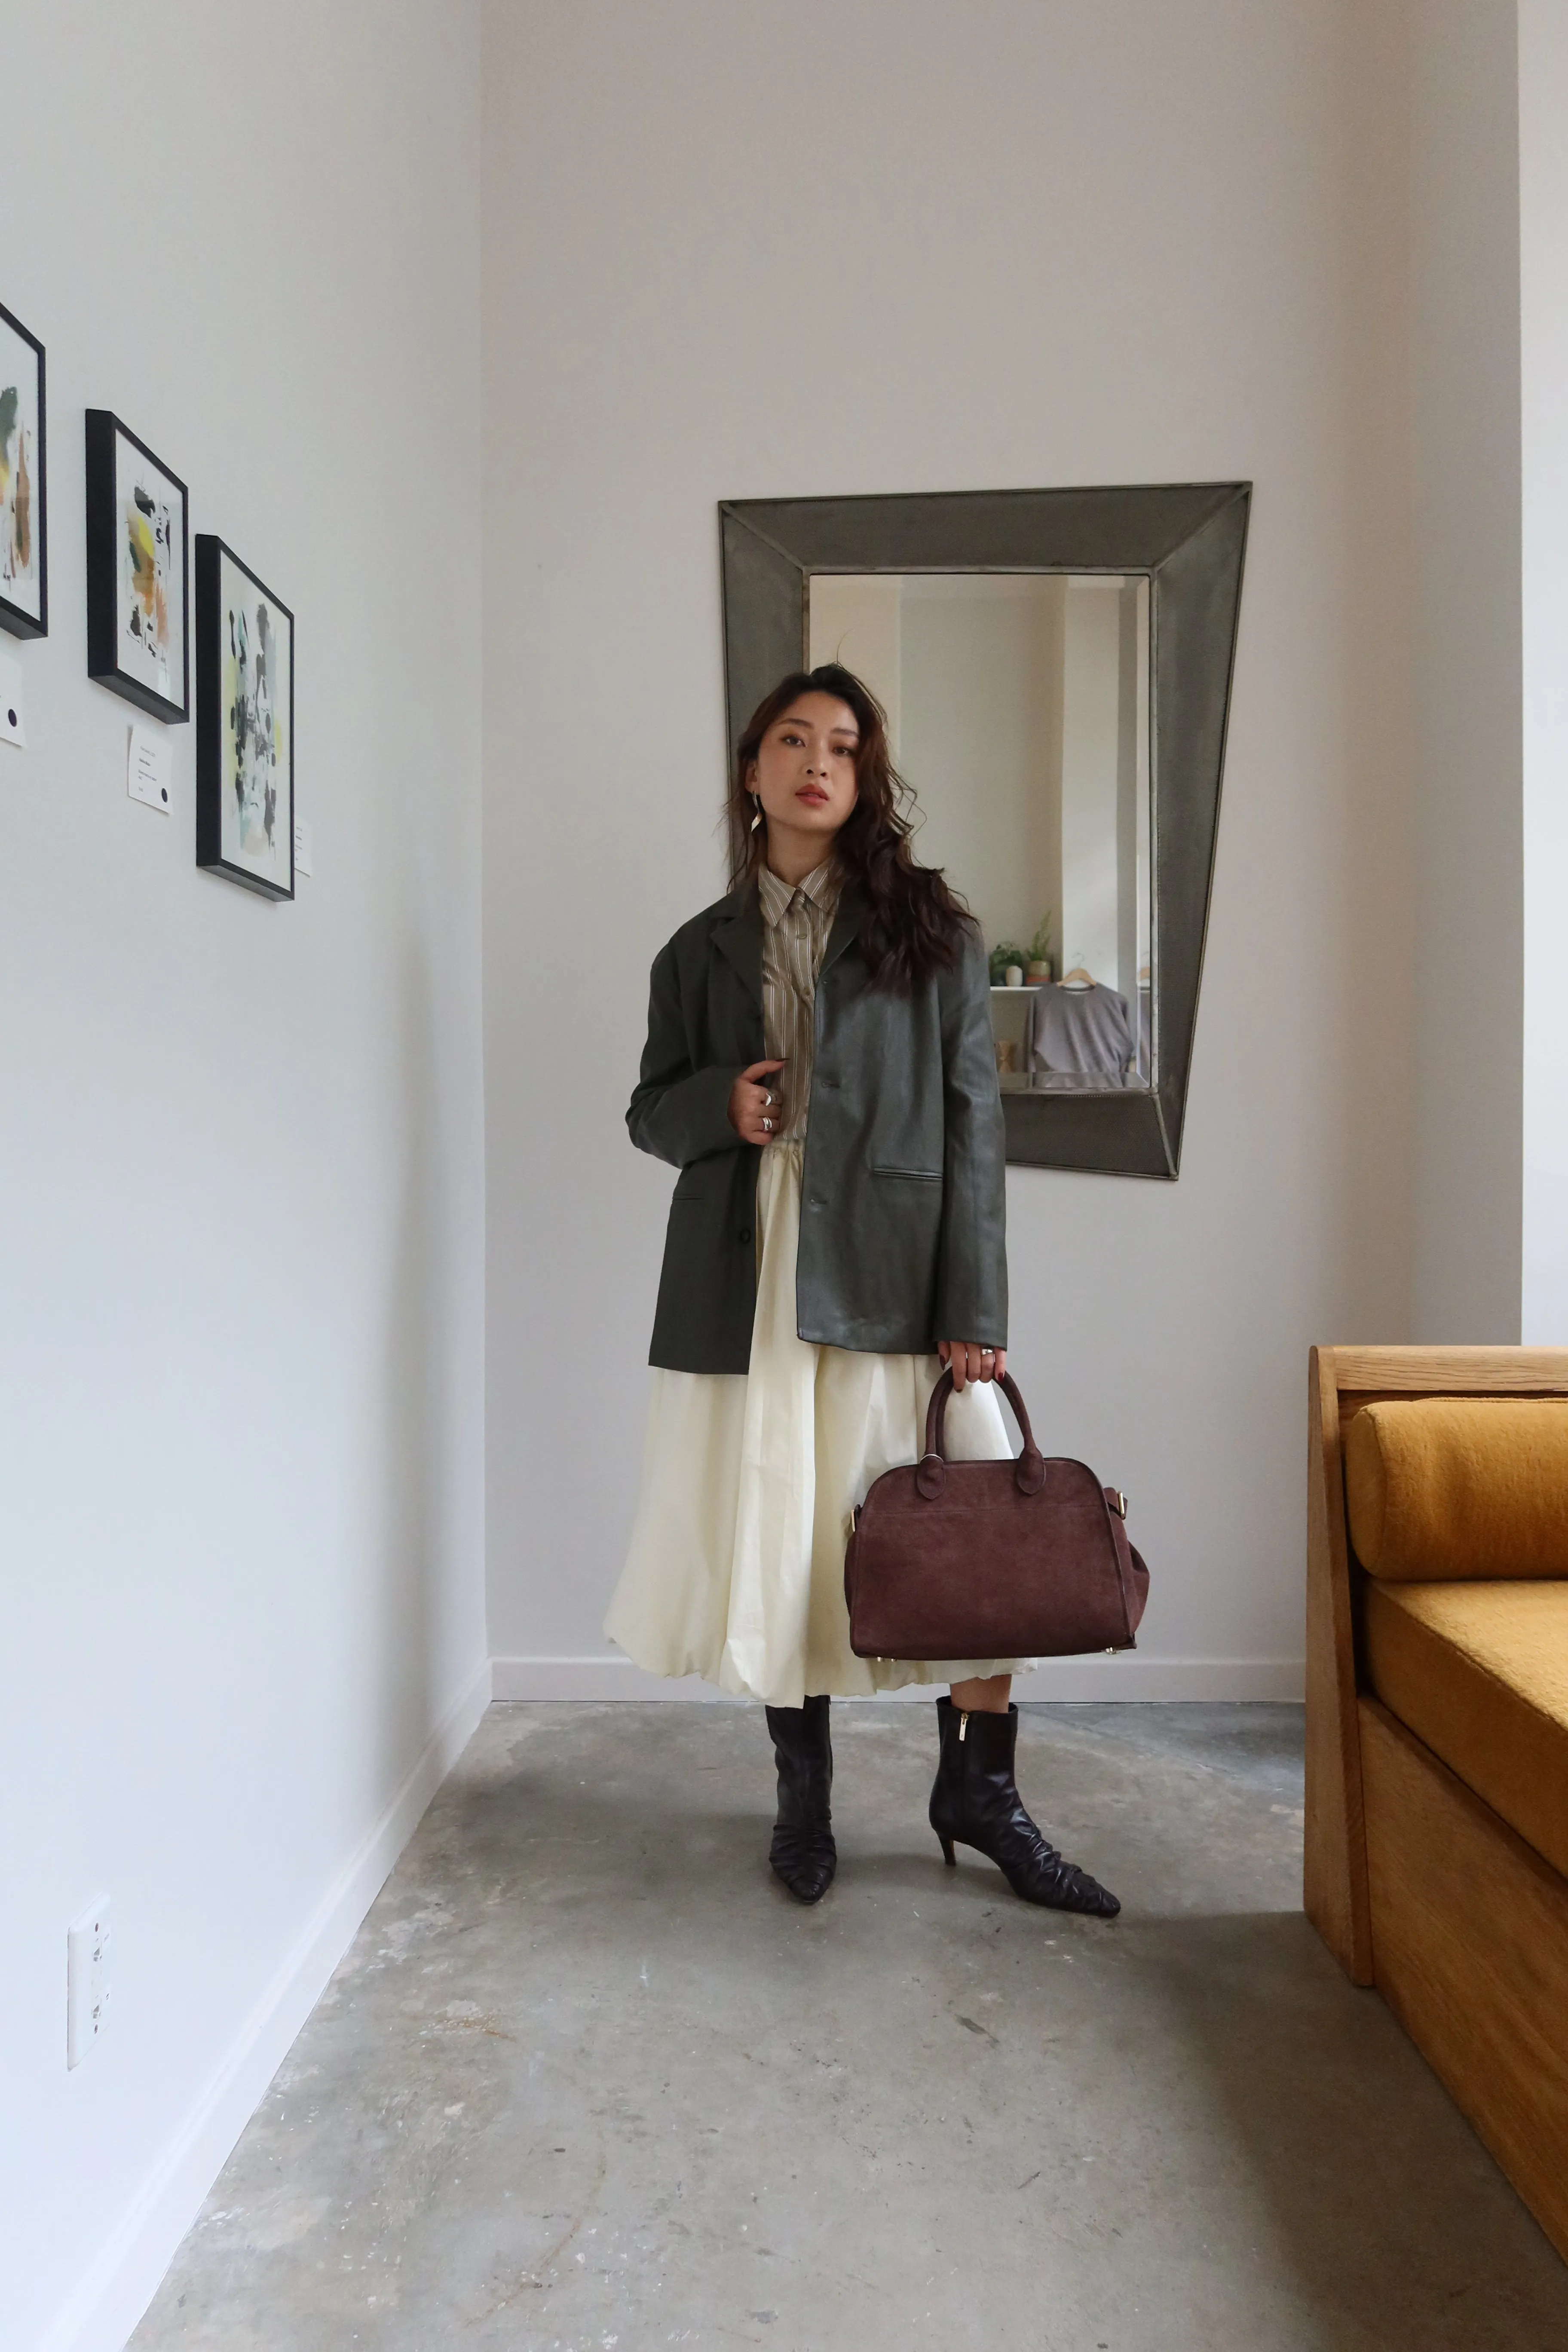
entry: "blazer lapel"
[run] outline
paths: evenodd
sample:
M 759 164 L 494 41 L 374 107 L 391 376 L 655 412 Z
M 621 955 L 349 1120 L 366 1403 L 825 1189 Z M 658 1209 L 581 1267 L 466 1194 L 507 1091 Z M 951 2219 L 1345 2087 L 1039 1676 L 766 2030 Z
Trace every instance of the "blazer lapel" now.
M 858 936 L 868 910 L 868 900 L 858 882 L 848 881 L 843 889 L 836 917 L 829 937 L 818 979 L 831 968 Z
M 763 928 L 759 895 L 753 887 L 732 892 L 713 921 L 710 935 L 714 945 L 734 970 L 760 1009 L 763 1004 Z

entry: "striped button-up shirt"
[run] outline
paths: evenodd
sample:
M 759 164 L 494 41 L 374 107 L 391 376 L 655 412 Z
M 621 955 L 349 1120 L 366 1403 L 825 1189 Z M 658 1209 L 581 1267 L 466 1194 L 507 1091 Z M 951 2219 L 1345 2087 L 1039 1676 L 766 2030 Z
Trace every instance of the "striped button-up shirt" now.
M 769 1082 L 784 1097 L 775 1139 L 796 1139 L 806 1134 L 815 1046 L 815 992 L 843 884 L 832 856 L 792 888 L 764 866 L 758 879 L 763 928 L 763 956 L 764 1048 L 767 1057 L 784 1059 L 788 1066 Z

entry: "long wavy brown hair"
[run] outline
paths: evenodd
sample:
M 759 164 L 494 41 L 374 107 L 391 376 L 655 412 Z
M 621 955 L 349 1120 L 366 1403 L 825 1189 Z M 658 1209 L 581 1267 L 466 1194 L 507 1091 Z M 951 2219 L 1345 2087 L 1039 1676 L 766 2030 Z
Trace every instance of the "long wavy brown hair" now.
M 766 856 L 766 820 L 754 831 L 751 779 L 764 736 L 797 698 L 813 691 L 828 695 L 850 707 L 858 726 L 856 807 L 834 840 L 835 852 L 846 878 L 858 883 L 868 905 L 858 940 L 875 985 L 902 994 L 957 962 L 965 933 L 974 920 L 939 870 L 918 865 L 910 849 L 913 792 L 892 766 L 883 708 L 864 683 L 841 665 L 828 664 L 787 675 L 760 703 L 740 738 L 727 807 L 732 887 L 754 881 Z

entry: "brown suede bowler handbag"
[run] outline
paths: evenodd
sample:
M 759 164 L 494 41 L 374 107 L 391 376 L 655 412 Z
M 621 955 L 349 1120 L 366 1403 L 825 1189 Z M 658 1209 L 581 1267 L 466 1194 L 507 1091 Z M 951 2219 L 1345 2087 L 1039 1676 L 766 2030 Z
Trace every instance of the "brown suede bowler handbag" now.
M 861 1656 L 946 1662 L 1131 1650 L 1147 1599 L 1149 1570 L 1126 1537 L 1126 1498 L 1079 1461 L 1041 1456 L 1021 1394 L 1009 1374 L 1001 1379 L 1025 1442 L 1017 1459 L 948 1462 L 942 1454 L 942 1432 L 952 1375 L 944 1370 L 929 1401 L 923 1459 L 879 1476 L 855 1513 L 844 1569 L 852 1650 Z

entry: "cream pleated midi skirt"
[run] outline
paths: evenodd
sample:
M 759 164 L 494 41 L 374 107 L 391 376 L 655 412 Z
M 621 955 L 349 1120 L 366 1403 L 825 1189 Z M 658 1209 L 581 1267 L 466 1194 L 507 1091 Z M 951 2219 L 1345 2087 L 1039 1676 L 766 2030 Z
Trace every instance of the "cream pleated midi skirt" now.
M 1033 1659 L 932 1662 L 861 1659 L 852 1653 L 843 1584 L 845 1549 L 854 1508 L 884 1470 L 919 1460 L 929 1399 L 942 1367 L 935 1356 L 866 1354 L 804 1342 L 797 1335 L 795 1286 L 803 1145 L 780 1140 L 763 1150 L 758 1186 L 759 1280 L 750 1369 L 745 1375 L 654 1370 L 639 1503 L 626 1561 L 604 1630 L 639 1667 L 665 1676 L 698 1675 L 731 1694 L 797 1707 L 807 1695 L 866 1696 L 900 1686 L 1027 1671 Z M 950 1401 L 943 1442 L 950 1459 L 1007 1459 L 1013 1453 L 994 1388 L 973 1384 Z

